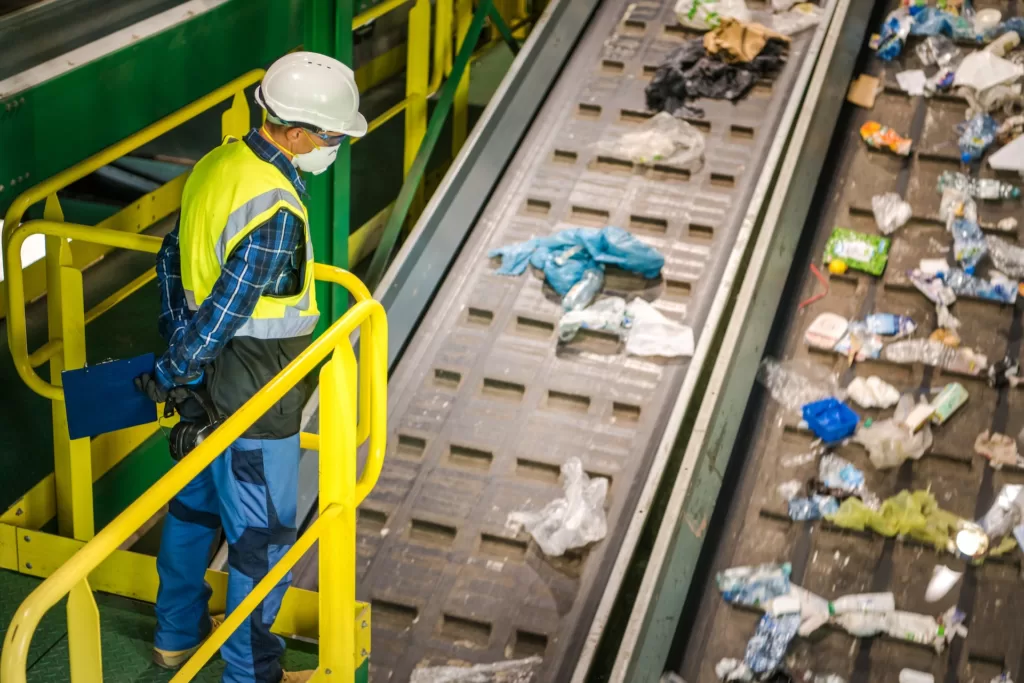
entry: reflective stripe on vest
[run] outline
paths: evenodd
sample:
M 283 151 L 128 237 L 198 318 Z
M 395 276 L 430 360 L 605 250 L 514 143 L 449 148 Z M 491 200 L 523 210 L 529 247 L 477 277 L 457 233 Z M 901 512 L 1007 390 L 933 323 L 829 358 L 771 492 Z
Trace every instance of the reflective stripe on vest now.
M 195 312 L 212 290 L 230 254 L 248 234 L 271 219 L 280 209 L 292 212 L 302 220 L 305 236 L 303 278 L 299 291 L 290 296 L 260 296 L 252 315 L 235 334 L 260 339 L 285 339 L 310 334 L 317 323 L 318 316 L 313 279 L 313 247 L 308 228 L 308 214 L 292 184 L 279 170 L 256 155 L 244 142 L 229 142 L 212 151 L 197 163 L 184 188 L 179 229 L 182 263 L 182 282 L 188 307 Z

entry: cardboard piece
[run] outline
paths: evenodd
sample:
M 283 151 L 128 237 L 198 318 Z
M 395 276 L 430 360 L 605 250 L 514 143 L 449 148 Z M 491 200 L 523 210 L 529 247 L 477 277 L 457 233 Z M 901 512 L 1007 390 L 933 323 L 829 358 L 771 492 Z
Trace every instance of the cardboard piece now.
M 879 91 L 880 82 L 878 78 L 862 74 L 851 83 L 847 96 L 847 100 L 852 103 L 867 109 L 872 109 L 875 103 L 876 97 Z

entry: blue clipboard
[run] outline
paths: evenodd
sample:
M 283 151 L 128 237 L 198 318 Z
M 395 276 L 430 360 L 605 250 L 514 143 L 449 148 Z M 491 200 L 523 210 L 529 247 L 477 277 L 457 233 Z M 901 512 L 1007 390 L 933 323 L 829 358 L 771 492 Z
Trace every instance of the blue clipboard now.
M 155 358 L 153 352 L 134 358 L 110 361 L 76 370 L 62 371 L 62 378 L 70 439 L 95 436 L 117 430 L 157 421 L 157 405 L 134 386 L 134 379 L 142 374 L 154 372 Z

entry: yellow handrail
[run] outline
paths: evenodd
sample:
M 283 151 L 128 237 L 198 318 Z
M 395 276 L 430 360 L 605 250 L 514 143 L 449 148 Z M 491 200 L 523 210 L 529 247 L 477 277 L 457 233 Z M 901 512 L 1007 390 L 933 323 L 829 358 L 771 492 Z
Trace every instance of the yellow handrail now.
M 196 448 L 177 464 L 31 593 L 21 606 L 7 631 L 0 663 L 0 678 L 7 683 L 25 683 L 27 658 L 32 635 L 46 612 L 88 577 L 93 570 L 202 471 L 262 415 L 332 352 L 342 350 L 351 355 L 350 336 L 360 327 L 360 349 L 365 381 L 360 381 L 359 404 L 367 407 L 366 420 L 369 438 L 368 454 L 362 474 L 356 482 L 350 508 L 354 509 L 368 494 L 378 480 L 384 459 L 386 431 L 387 334 L 386 317 L 382 306 L 370 298 L 367 289 L 352 274 L 331 266 L 316 264 L 314 272 L 317 279 L 345 286 L 357 301 L 354 306 Z M 338 443 L 327 446 L 321 442 L 321 458 L 340 457 Z

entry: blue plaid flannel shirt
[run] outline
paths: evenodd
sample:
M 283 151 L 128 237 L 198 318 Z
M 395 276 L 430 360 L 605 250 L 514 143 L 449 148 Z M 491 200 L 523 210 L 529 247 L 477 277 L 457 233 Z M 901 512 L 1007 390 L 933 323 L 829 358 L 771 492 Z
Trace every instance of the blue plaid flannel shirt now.
M 163 240 L 156 267 L 161 296 L 161 312 L 158 323 L 160 333 L 168 343 L 168 349 L 156 362 L 156 378 L 165 388 L 197 379 L 251 315 L 261 295 L 287 296 L 296 294 L 301 286 L 299 279 L 304 252 L 305 238 L 303 221 L 283 208 L 267 222 L 255 229 L 241 241 L 229 256 L 211 293 L 194 313 L 188 309 L 181 278 L 178 224 Z M 243 140 L 263 160 L 274 165 L 293 185 L 301 197 L 306 193 L 305 185 L 296 168 L 286 156 L 253 129 Z

